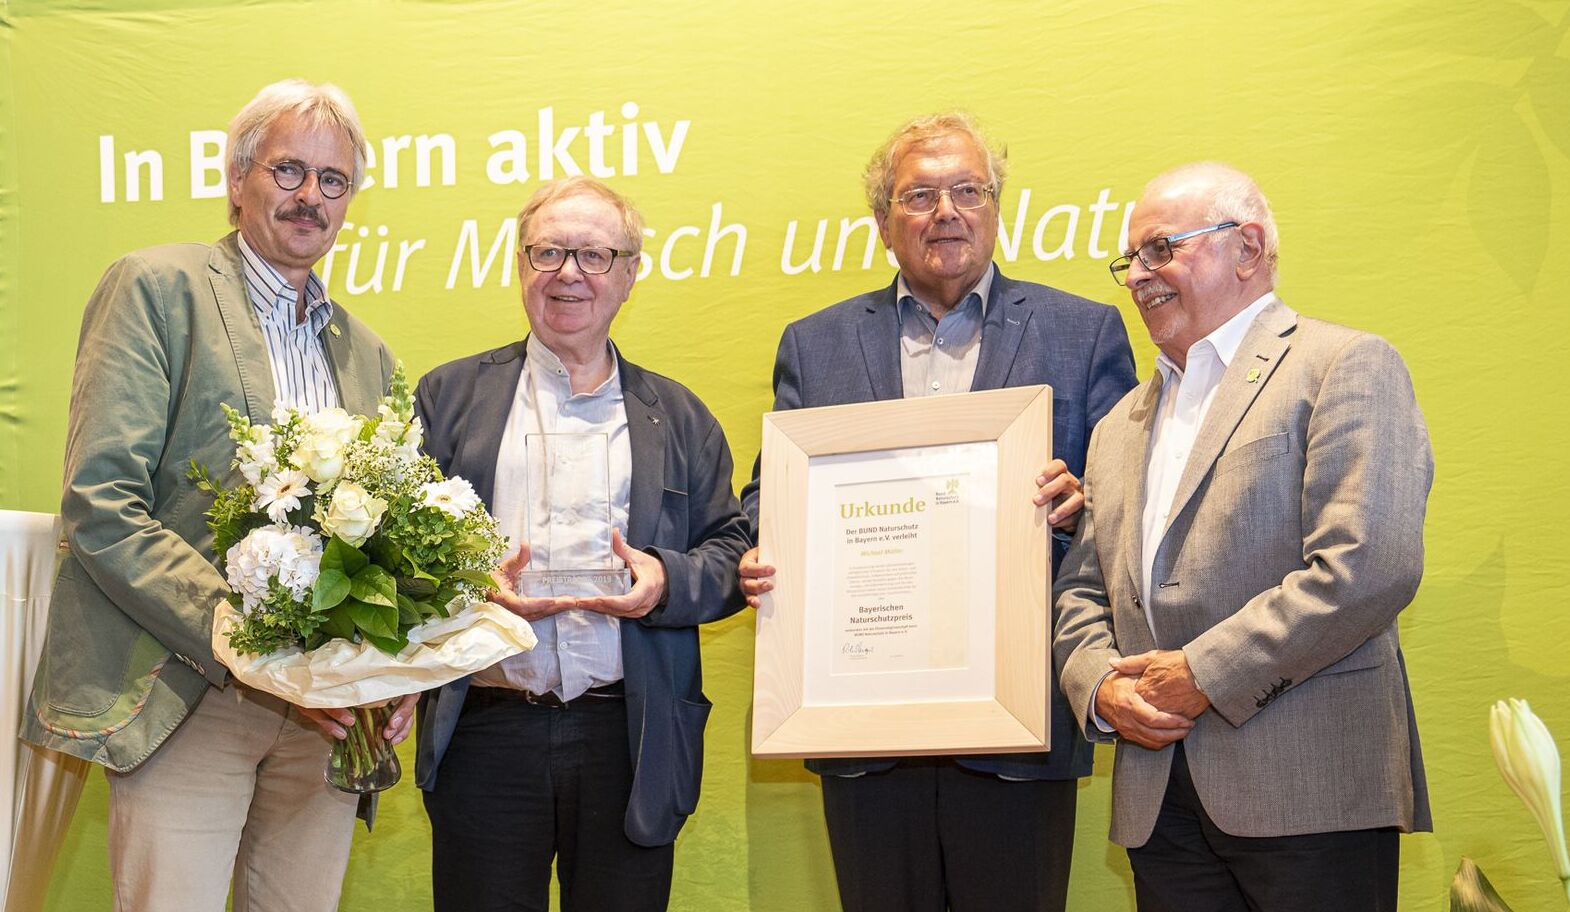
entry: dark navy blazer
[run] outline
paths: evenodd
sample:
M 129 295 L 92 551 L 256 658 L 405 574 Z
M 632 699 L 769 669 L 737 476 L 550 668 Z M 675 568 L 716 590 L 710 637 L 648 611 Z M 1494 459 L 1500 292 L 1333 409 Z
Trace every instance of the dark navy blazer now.
M 639 621 L 625 620 L 620 625 L 629 737 L 634 779 L 625 818 L 625 833 L 637 845 L 669 845 L 697 804 L 703 763 L 703 736 L 710 705 L 703 693 L 697 625 L 729 616 L 744 606 L 737 578 L 737 561 L 749 545 L 750 529 L 731 488 L 733 463 L 723 432 L 710 411 L 683 385 L 619 359 L 632 460 L 627 541 L 662 559 L 667 579 L 667 600 Z M 416 410 L 425 427 L 425 448 L 446 473 L 468 479 L 488 506 L 492 505 L 499 448 L 524 362 L 524 342 L 520 342 L 443 365 L 422 378 L 416 392 Z M 417 739 L 416 782 L 421 789 L 434 789 L 442 757 L 452 736 L 470 682 L 467 677 L 421 696 Z
M 1034 283 L 1010 280 L 999 272 L 994 278 L 984 318 L 980 351 L 972 391 L 1048 383 L 1053 391 L 1053 455 L 1063 460 L 1074 475 L 1082 477 L 1089 438 L 1094 425 L 1136 384 L 1134 361 L 1121 317 L 1117 309 Z M 903 393 L 896 283 L 847 300 L 787 325 L 780 342 L 773 377 L 776 410 L 902 398 Z M 958 762 L 971 769 L 1032 780 L 1077 778 L 1091 773 L 1092 752 L 1061 694 L 1055 674 L 1051 678 L 1051 752 L 963 757 Z M 807 761 L 813 772 L 843 775 L 889 769 L 895 761 L 886 757 Z M 758 465 L 743 493 L 744 507 L 756 528 L 758 517 Z M 1062 556 L 1063 545 L 1054 545 L 1054 566 Z

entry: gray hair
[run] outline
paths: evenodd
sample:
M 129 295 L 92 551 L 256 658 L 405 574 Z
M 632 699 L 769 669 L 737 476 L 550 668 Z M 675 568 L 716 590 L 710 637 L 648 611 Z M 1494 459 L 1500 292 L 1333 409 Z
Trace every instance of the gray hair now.
M 1272 283 L 1278 280 L 1279 239 L 1277 227 L 1268 201 L 1255 180 L 1245 172 L 1231 165 L 1216 161 L 1203 161 L 1180 166 L 1163 173 L 1147 184 L 1146 192 L 1166 183 L 1189 181 L 1209 185 L 1209 199 L 1205 219 L 1211 223 L 1234 221 L 1240 224 L 1253 223 L 1260 225 L 1262 230 L 1262 248 Z
M 354 162 L 349 191 L 351 198 L 360 186 L 365 172 L 367 142 L 356 111 L 347 94 L 331 83 L 313 84 L 303 79 L 295 78 L 273 83 L 263 88 L 231 121 L 228 133 L 228 174 L 236 179 L 247 174 L 254 163 L 258 149 L 271 126 L 282 117 L 293 114 L 311 129 L 330 127 L 340 131 L 353 148 Z M 228 212 L 231 225 L 238 225 L 239 208 L 231 199 Z
M 601 180 L 585 175 L 577 175 L 542 184 L 531 196 L 517 217 L 518 242 L 521 248 L 527 235 L 530 223 L 540 210 L 549 204 L 575 196 L 591 196 L 599 198 L 613 205 L 620 213 L 624 235 L 623 248 L 636 254 L 641 253 L 644 236 L 644 220 L 632 203 Z
M 973 116 L 966 112 L 958 110 L 915 117 L 895 131 L 876 152 L 866 167 L 864 174 L 864 187 L 869 208 L 881 219 L 890 211 L 897 162 L 907 147 L 947 136 L 962 135 L 969 139 L 985 156 L 987 163 L 987 179 L 994 189 L 994 200 L 1000 197 L 1007 169 L 1006 147 L 996 145 L 987 139 Z

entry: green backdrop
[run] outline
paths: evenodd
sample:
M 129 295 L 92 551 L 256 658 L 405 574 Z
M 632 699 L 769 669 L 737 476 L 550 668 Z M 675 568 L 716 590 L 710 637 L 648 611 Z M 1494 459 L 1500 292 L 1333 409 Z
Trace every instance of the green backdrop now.
M 1145 376 L 1154 356 L 1138 318 L 1105 271 L 1128 204 L 1152 174 L 1184 160 L 1221 157 L 1257 175 L 1273 202 L 1283 235 L 1281 296 L 1298 311 L 1383 333 L 1407 356 L 1433 436 L 1439 470 L 1429 512 L 1427 581 L 1401 623 L 1433 793 L 1437 832 L 1403 840 L 1402 909 L 1437 910 L 1461 854 L 1473 855 L 1519 910 L 1563 909 L 1540 836 L 1492 767 L 1485 724 L 1490 701 L 1524 696 L 1565 741 L 1570 729 L 1566 682 L 1566 408 L 1570 224 L 1570 3 L 1431 0 L 1368 4 L 1067 0 L 1051 3 L 699 3 L 215 2 L 208 0 L 0 0 L 0 508 L 56 510 L 72 357 L 82 304 L 103 268 L 121 252 L 159 242 L 215 239 L 227 229 L 206 142 L 262 84 L 291 75 L 338 82 L 354 97 L 376 148 L 375 184 L 356 200 L 330 271 L 335 297 L 381 332 L 414 372 L 517 337 L 524 325 L 505 249 L 484 269 L 499 228 L 543 176 L 596 167 L 641 205 L 653 230 L 648 270 L 613 330 L 627 356 L 689 384 L 720 416 L 741 466 L 756 452 L 775 345 L 787 321 L 891 279 L 881 247 L 870 251 L 858 176 L 869 154 L 894 126 L 915 113 L 962 105 L 1008 143 L 1012 176 L 1002 195 L 1003 270 L 1120 306 Z M 703 804 L 678 841 L 674 908 L 686 910 L 808 910 L 836 908 L 816 783 L 793 762 L 752 762 L 746 752 L 753 626 L 746 614 L 704 631 L 711 719 Z M 359 835 L 342 906 L 352 911 L 428 907 L 428 828 L 409 782 L 392 792 L 374 836 Z M 1075 910 L 1132 908 L 1125 858 L 1106 842 L 1110 754 L 1099 755 L 1099 773 L 1082 786 L 1072 896 Z M 55 874 L 51 910 L 108 909 L 104 784 L 94 774 Z

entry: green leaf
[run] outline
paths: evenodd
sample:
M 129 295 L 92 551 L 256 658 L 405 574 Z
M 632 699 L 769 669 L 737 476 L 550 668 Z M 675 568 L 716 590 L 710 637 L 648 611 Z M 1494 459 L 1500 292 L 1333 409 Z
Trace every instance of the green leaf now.
M 369 559 L 358 549 L 334 535 L 325 547 L 320 568 L 339 570 L 351 578 L 369 564 Z
M 397 635 L 397 608 L 393 606 L 374 605 L 351 598 L 346 603 L 349 607 L 349 615 L 356 627 L 367 636 L 392 637 Z
M 365 566 L 350 579 L 350 595 L 354 598 L 368 603 L 396 608 L 397 587 L 395 578 L 380 566 L 372 564 Z
M 1450 912 L 1511 912 L 1510 908 L 1499 895 L 1477 865 L 1469 857 L 1463 856 L 1460 865 L 1451 885 L 1450 896 Z
M 401 632 L 393 636 L 387 637 L 365 634 L 365 640 L 387 654 L 394 655 L 401 651 L 407 644 L 407 636 Z
M 450 579 L 468 582 L 485 589 L 495 588 L 495 581 L 486 573 L 474 570 L 458 570 L 450 573 Z
M 397 588 L 400 594 L 405 594 L 415 599 L 423 600 L 430 598 L 437 590 L 436 581 L 432 579 L 426 579 L 411 577 L 398 577 L 397 582 Z
M 351 640 L 355 637 L 355 624 L 350 614 L 350 606 L 353 600 L 345 600 L 327 612 L 318 632 L 329 638 L 335 638 Z
M 342 571 L 334 569 L 322 569 L 313 588 L 312 601 L 313 611 L 320 613 L 336 606 L 350 594 L 350 580 Z
M 400 628 L 413 626 L 418 624 L 428 615 L 420 609 L 423 605 L 401 592 L 397 595 L 399 623 Z

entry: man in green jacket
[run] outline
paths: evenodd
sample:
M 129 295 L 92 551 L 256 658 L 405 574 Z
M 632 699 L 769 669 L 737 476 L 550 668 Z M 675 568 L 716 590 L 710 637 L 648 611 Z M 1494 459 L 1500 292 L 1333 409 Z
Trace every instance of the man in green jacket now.
M 175 244 L 131 253 L 110 266 L 85 308 L 69 413 L 62 514 L 70 549 L 56 582 L 45 650 L 22 727 L 25 740 L 105 765 L 110 788 L 109 843 L 116 909 L 222 912 L 233 872 L 233 909 L 332 910 L 337 906 L 357 802 L 323 782 L 330 736 L 342 737 L 349 713 L 304 710 L 234 682 L 210 650 L 213 606 L 227 594 L 203 514 L 211 500 L 185 477 L 191 460 L 220 470 L 232 464 L 233 447 L 220 403 L 228 403 L 267 424 L 276 401 L 310 411 L 339 405 L 352 413 L 372 413 L 394 367 L 390 352 L 375 334 L 330 301 L 313 267 L 332 245 L 365 167 L 365 138 L 350 100 L 337 87 L 290 80 L 265 87 L 233 120 L 228 139 L 229 235 L 213 245 Z M 388 737 L 406 736 L 411 712 L 407 701 L 389 724 Z

